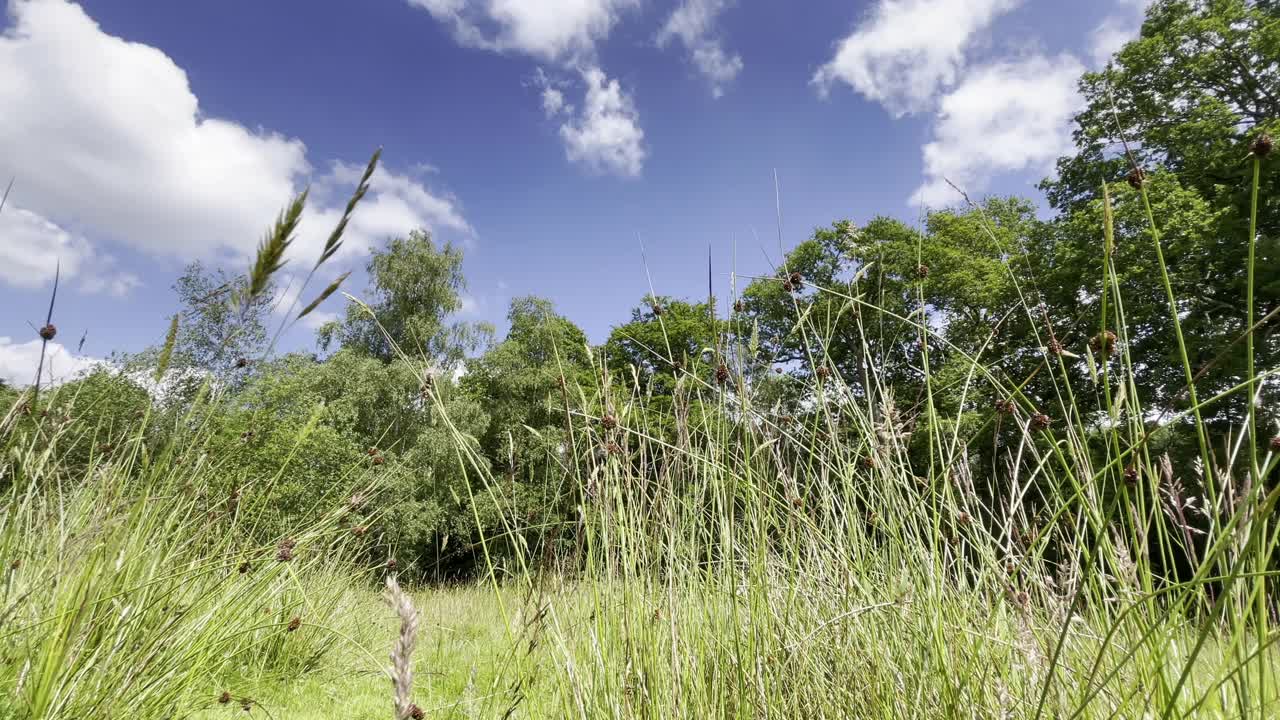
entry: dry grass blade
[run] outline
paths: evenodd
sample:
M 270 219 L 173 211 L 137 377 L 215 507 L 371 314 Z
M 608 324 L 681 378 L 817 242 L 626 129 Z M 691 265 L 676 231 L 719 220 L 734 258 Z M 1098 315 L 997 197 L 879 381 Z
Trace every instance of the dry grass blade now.
M 296 319 L 301 319 L 313 311 L 330 296 L 337 291 L 344 281 L 352 274 L 348 271 L 340 276 L 322 291 L 322 293 L 311 302 L 299 313 Z
M 0 196 L 0 211 L 2 211 L 6 203 L 11 190 L 14 183 L 17 177 L 11 179 L 7 186 L 3 196 Z
M 179 315 L 175 314 L 172 319 L 167 333 L 165 342 L 161 350 L 158 360 L 155 375 L 155 379 L 158 383 L 168 369 L 171 362 L 173 352 L 176 341 L 179 324 Z
M 329 259 L 340 249 L 342 242 L 342 236 L 357 204 L 363 199 L 369 188 L 369 181 L 379 162 L 382 149 L 378 148 L 371 157 L 356 189 L 346 206 L 343 215 L 327 240 L 323 250 L 313 269 L 318 268 Z
M 412 655 L 416 645 L 418 621 L 418 615 L 408 594 L 401 588 L 393 575 L 386 578 L 386 595 L 388 603 L 396 613 L 400 623 L 399 633 L 390 656 L 392 664 L 391 673 L 394 688 L 395 720 L 406 720 L 422 713 L 411 701 L 412 689 Z

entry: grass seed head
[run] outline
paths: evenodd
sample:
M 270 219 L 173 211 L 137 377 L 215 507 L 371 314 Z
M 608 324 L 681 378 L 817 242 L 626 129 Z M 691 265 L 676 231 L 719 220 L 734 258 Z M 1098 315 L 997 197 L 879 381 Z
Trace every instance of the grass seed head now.
M 1271 153 L 1273 146 L 1273 140 L 1269 134 L 1263 133 L 1256 138 L 1250 146 L 1250 150 L 1253 155 L 1259 158 L 1263 158 Z
M 729 378 L 729 371 L 726 365 L 720 363 L 715 372 L 715 378 L 717 383 L 722 386 L 726 384 Z
M 1104 331 L 1093 337 L 1090 341 L 1090 347 L 1096 353 L 1108 357 L 1114 354 L 1116 346 L 1117 337 L 1115 333 L 1111 331 Z
M 799 271 L 792 271 L 787 278 L 787 282 L 790 286 L 792 291 L 798 292 L 803 289 L 804 285 L 803 277 Z
M 1126 175 L 1126 180 L 1130 186 L 1136 190 L 1142 187 L 1146 178 L 1146 172 L 1141 168 L 1135 167 Z
M 223 691 L 220 695 L 217 700 L 218 703 L 224 705 L 229 704 L 232 699 L 232 694 L 228 691 Z
M 926 264 L 921 264 L 917 266 L 916 271 L 917 277 L 922 280 L 927 278 L 929 274 L 929 268 Z
M 294 632 L 300 628 L 302 624 L 302 622 L 299 616 L 294 616 L 289 622 L 286 628 L 286 632 Z
M 46 341 L 51 341 L 57 336 L 57 330 L 56 326 L 50 323 L 42 327 L 37 331 L 42 340 Z
M 1048 415 L 1041 412 L 1037 412 L 1031 416 L 1031 425 L 1034 430 L 1045 430 L 1049 428 L 1052 422 Z

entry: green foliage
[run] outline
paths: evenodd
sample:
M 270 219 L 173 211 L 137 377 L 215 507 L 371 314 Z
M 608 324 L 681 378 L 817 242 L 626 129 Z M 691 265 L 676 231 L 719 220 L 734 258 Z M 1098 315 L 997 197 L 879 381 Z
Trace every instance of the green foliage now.
M 374 251 L 366 269 L 369 276 L 369 306 L 350 302 L 343 320 L 328 324 L 320 332 L 321 345 L 326 348 L 335 341 L 341 346 L 388 363 L 396 357 L 396 349 L 411 356 L 423 358 L 444 373 L 457 368 L 467 353 L 484 344 L 492 331 L 487 326 L 462 322 L 449 322 L 448 317 L 461 310 L 465 281 L 461 271 L 462 252 L 450 243 L 438 247 L 427 232 L 415 230 L 408 236 L 391 240 L 385 249 Z

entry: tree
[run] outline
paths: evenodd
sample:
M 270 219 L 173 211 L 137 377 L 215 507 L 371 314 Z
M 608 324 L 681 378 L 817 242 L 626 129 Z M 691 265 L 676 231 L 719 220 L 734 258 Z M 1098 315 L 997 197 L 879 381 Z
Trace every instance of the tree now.
M 1265 132 L 1275 132 L 1280 114 L 1280 11 L 1276 3 L 1241 0 L 1161 0 L 1150 7 L 1139 38 L 1123 47 L 1103 71 L 1086 74 L 1080 85 L 1088 106 L 1076 119 L 1075 153 L 1058 161 L 1058 176 L 1041 184 L 1059 214 L 1045 250 L 1053 259 L 1053 288 L 1100 290 L 1102 209 L 1100 198 L 1103 181 L 1110 182 L 1116 205 L 1117 268 L 1134 300 L 1124 308 L 1131 327 L 1135 369 L 1147 376 L 1139 384 L 1148 401 L 1166 402 L 1182 393 L 1186 385 L 1172 335 L 1169 304 L 1161 283 L 1143 200 L 1137 193 L 1114 182 L 1129 173 L 1133 164 L 1141 167 L 1167 264 L 1194 370 L 1203 370 L 1244 333 L 1251 162 L 1244 162 L 1253 141 Z M 1261 318 L 1280 304 L 1280 172 L 1274 157 L 1261 162 L 1254 318 Z M 1220 390 L 1243 379 L 1242 344 L 1206 372 L 1201 392 Z M 1280 363 L 1280 335 L 1263 330 L 1255 338 L 1258 368 Z M 1236 398 L 1213 414 L 1219 421 L 1236 417 L 1243 399 Z M 1063 307 L 1071 299 L 1058 292 L 1056 302 Z
M 355 303 L 349 303 L 343 320 L 328 324 L 320 330 L 320 344 L 326 348 L 335 340 L 342 346 L 389 364 L 397 356 L 396 347 L 408 356 L 422 358 L 444 374 L 456 369 L 468 353 L 485 344 L 492 335 L 492 328 L 484 324 L 448 321 L 449 317 L 462 309 L 462 294 L 465 289 L 461 250 L 449 243 L 438 247 L 426 231 L 414 230 L 407 237 L 392 239 L 384 250 L 374 250 L 366 268 L 369 276 L 369 311 Z
M 623 373 L 627 383 L 631 382 L 632 367 L 642 384 L 656 394 L 669 395 L 674 391 L 677 378 L 689 372 L 709 383 L 716 382 L 714 375 L 723 361 L 723 349 L 720 345 L 722 323 L 716 319 L 714 305 L 709 302 L 695 303 L 661 296 L 645 298 L 632 312 L 630 321 L 612 331 L 604 347 L 606 361 L 614 374 Z

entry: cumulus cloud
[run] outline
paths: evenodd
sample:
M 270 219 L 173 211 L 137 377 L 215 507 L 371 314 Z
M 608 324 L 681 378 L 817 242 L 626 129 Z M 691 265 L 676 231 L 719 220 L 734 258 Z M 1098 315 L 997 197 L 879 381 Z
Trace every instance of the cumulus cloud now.
M 13 386 L 26 386 L 34 381 L 40 357 L 41 341 L 36 339 L 16 344 L 11 338 L 0 336 L 0 379 Z M 41 384 L 51 385 L 71 380 L 97 367 L 106 364 L 103 360 L 76 355 L 58 342 L 50 342 L 47 347 Z
M 740 54 L 726 52 L 722 39 L 716 34 L 715 23 L 718 16 L 732 4 L 732 0 L 684 0 L 668 18 L 657 37 L 658 47 L 665 47 L 677 38 L 690 55 L 690 59 L 696 69 L 710 83 L 713 97 L 721 97 L 727 87 L 743 69 L 744 64 Z
M 1155 0 L 1118 0 L 1114 9 L 1091 33 L 1089 39 L 1089 54 L 1095 66 L 1104 66 L 1111 57 L 1127 43 L 1138 36 L 1146 9 Z
M 85 238 L 71 233 L 33 212 L 8 204 L 0 213 L 0 281 L 19 288 L 37 288 L 51 282 L 59 270 L 63 279 L 77 278 L 80 288 L 92 292 L 104 291 L 117 296 L 125 294 L 141 283 L 135 274 L 118 270 L 113 259 L 97 251 Z
M 626 177 L 635 177 L 641 173 L 646 155 L 644 144 L 644 133 L 639 124 L 639 117 L 631 97 L 623 91 L 617 80 L 608 78 L 602 70 L 593 66 L 581 72 L 586 91 L 581 112 L 563 124 L 560 131 L 568 159 L 583 166 L 592 172 L 611 173 Z
M 979 33 L 984 30 L 998 17 L 1018 5 L 1021 0 L 879 0 L 868 16 L 838 44 L 833 58 L 815 73 L 812 82 L 824 95 L 837 82 L 845 83 L 867 98 L 879 103 L 897 117 L 929 109 L 939 92 L 954 85 L 965 60 L 965 54 Z
M 581 76 L 584 86 L 584 98 L 578 107 L 567 102 L 563 88 L 568 84 L 538 67 L 534 77 L 544 115 L 550 119 L 564 118 L 559 133 L 569 160 L 592 172 L 632 177 L 640 175 L 646 154 L 643 142 L 644 136 L 633 100 L 614 79 L 609 79 L 596 60 L 598 42 L 605 40 L 624 12 L 639 6 L 639 0 L 408 0 L 409 4 L 424 9 L 438 21 L 449 25 L 458 44 L 496 52 L 524 54 Z
M 596 43 L 608 35 L 624 11 L 638 6 L 638 0 L 540 0 L 534 3 L 527 0 L 409 0 L 410 4 L 424 9 L 439 21 L 448 24 L 458 44 L 501 52 L 519 52 L 550 61 L 593 56 Z
M 204 115 L 184 71 L 159 49 L 109 35 L 79 6 L 65 0 L 11 0 L 8 7 L 12 22 L 0 37 L 0 106 L 5 109 L 0 128 L 0 175 L 19 177 L 14 199 L 24 212 L 3 211 L 0 222 L 8 222 L 3 260 L 8 268 L 52 267 L 48 258 L 56 253 L 68 271 L 86 268 L 102 256 L 86 238 L 124 243 L 143 253 L 182 260 L 248 256 L 277 212 L 311 178 L 317 185 L 355 183 L 351 168 L 340 164 L 315 178 L 302 140 Z M 401 233 L 420 225 L 469 230 L 453 199 L 436 195 L 409 177 L 380 171 L 351 228 L 356 240 L 390 230 Z M 303 223 L 300 253 L 319 247 L 351 189 L 346 187 L 330 196 L 331 205 L 315 203 Z M 110 290 L 129 287 L 128 275 L 94 280 Z M 19 270 L 8 270 L 0 278 L 12 283 Z M 25 277 L 47 277 L 50 268 Z M 75 227 L 77 236 L 61 230 Z
M 1070 122 L 1083 105 L 1076 84 L 1085 67 L 1071 55 L 1049 57 L 1037 55 L 1015 60 L 994 63 L 968 71 L 962 83 L 942 98 L 931 141 L 923 147 L 925 182 L 915 191 L 911 202 L 928 206 L 954 205 L 962 198 L 945 182 L 949 180 L 968 192 L 983 192 L 992 176 L 998 173 L 1021 171 L 1049 171 L 1055 159 L 1071 150 Z

